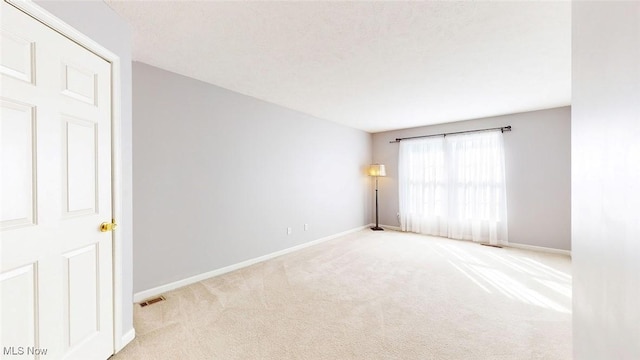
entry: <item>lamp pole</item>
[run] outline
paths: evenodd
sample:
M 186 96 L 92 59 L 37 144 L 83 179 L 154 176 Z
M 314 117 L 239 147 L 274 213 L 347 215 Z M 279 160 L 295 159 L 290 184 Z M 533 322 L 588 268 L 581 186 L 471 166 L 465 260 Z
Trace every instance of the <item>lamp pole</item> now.
M 375 195 L 376 215 L 376 222 L 375 227 L 370 228 L 375 231 L 384 231 L 384 229 L 379 226 L 378 204 L 378 182 L 379 176 L 375 176 L 375 185 L 376 183 L 375 190 Z
M 371 230 L 378 231 L 383 231 L 384 229 L 379 226 L 378 200 L 378 178 L 381 176 L 386 176 L 385 166 L 381 164 L 371 164 L 369 167 L 369 176 L 375 177 L 375 195 L 376 217 L 376 223 L 374 227 L 371 227 Z

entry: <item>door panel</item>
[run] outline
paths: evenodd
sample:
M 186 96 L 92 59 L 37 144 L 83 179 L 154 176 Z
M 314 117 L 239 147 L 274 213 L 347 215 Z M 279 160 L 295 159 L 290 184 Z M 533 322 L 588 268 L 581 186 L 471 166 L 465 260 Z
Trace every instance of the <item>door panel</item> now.
M 21 346 L 31 346 L 38 347 L 37 336 L 38 317 L 36 311 L 37 307 L 37 292 L 35 264 L 29 264 L 0 275 L 0 290 L 3 315 L 8 312 L 11 316 L 3 316 L 0 320 L 0 336 L 3 340 L 3 345 L 18 344 Z M 12 319 L 16 317 L 22 319 L 22 325 L 17 327 L 12 323 Z M 11 295 L 18 291 L 22 296 L 18 297 Z
M 0 96 L 0 179 L 0 320 L 3 329 L 0 335 L 0 349 L 34 346 L 47 351 L 46 359 L 107 359 L 113 352 L 112 232 L 99 232 L 100 223 L 111 220 L 111 64 L 4 2 L 0 2 L 2 7 L 0 73 L 2 84 Z M 26 354 L 12 358 L 34 358 Z
M 94 336 L 99 330 L 98 324 L 100 319 L 99 314 L 100 308 L 98 290 L 96 283 L 98 276 L 99 261 L 97 244 L 93 244 L 86 247 L 76 250 L 64 255 L 66 260 L 65 265 L 65 293 L 66 297 L 65 308 L 68 310 L 66 332 L 69 347 L 73 347 L 79 344 L 90 336 Z
M 64 213 L 68 216 L 88 214 L 94 214 L 98 207 L 96 190 L 98 189 L 96 173 L 97 167 L 97 130 L 95 122 L 87 120 L 62 116 L 63 126 L 65 127 L 63 145 L 64 157 L 63 155 L 64 177 L 62 191 L 64 195 Z
M 3 30 L 0 33 L 0 40 L 3 45 L 3 55 L 0 64 L 0 73 L 8 75 L 20 80 L 25 81 L 29 83 L 33 83 L 33 69 L 35 46 L 33 42 L 12 32 Z
M 1 169 L 2 179 L 0 193 L 0 199 L 5 203 L 11 204 L 11 206 L 2 206 L 0 217 L 0 229 L 34 224 L 35 212 L 33 191 L 34 183 L 33 158 L 35 154 L 34 109 L 30 106 L 8 101 L 0 101 L 0 109 L 2 116 L 0 125 Z
M 87 103 L 92 105 L 96 105 L 96 81 L 97 75 L 91 71 L 74 65 L 63 63 L 63 68 L 62 73 L 63 77 L 62 86 L 63 84 L 62 90 L 63 94 Z

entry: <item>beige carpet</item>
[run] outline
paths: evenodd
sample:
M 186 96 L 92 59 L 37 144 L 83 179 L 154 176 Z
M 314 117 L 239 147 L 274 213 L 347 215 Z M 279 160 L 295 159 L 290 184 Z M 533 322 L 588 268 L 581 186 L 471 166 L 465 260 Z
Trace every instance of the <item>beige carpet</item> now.
M 113 359 L 456 359 L 571 359 L 571 282 L 569 257 L 506 248 L 498 249 L 472 243 L 391 231 L 377 232 L 365 230 L 231 273 L 203 281 L 165 294 L 167 301 L 141 308 L 136 306 L 134 316 L 137 337 Z

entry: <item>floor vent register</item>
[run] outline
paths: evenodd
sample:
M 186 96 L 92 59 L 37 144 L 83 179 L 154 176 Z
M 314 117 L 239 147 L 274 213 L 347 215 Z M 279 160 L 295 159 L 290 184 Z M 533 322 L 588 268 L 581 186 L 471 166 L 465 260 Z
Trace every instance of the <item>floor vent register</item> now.
M 148 299 L 140 303 L 140 307 L 144 307 L 163 301 L 164 301 L 167 299 L 163 296 L 159 296 L 149 299 Z

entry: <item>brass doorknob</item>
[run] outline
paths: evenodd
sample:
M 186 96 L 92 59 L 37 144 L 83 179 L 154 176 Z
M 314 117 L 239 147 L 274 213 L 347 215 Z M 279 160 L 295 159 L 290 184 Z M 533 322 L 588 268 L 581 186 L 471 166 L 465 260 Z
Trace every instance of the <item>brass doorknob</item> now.
M 105 232 L 112 231 L 116 229 L 117 225 L 115 222 L 107 223 L 109 222 L 103 222 L 100 226 L 100 230 L 101 232 Z

